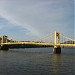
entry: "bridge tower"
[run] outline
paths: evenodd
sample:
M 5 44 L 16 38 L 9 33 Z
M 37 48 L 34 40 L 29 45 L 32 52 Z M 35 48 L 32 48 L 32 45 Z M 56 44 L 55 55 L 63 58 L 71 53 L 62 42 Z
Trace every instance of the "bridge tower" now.
M 58 32 L 54 32 L 54 45 L 53 52 L 56 53 L 61 53 L 61 47 L 56 45 L 59 44 L 60 44 L 60 33 Z
M 1 42 L 0 49 L 3 50 L 8 50 L 8 46 L 7 45 L 3 45 L 3 43 L 7 43 L 8 41 L 8 36 L 4 36 L 6 35 L 0 37 L 0 44 Z

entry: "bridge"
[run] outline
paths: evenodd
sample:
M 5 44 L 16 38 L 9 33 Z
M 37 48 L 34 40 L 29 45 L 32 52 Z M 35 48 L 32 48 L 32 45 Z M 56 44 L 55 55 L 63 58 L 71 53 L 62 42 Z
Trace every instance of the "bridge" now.
M 58 32 L 53 32 L 55 33 L 52 33 L 49 35 L 38 40 L 32 41 L 21 41 L 11 40 L 13 39 L 10 40 L 7 35 L 6 37 L 5 35 L 0 37 L 0 49 L 3 50 L 8 50 L 11 45 L 15 45 L 13 46 L 18 45 L 33 45 L 42 46 L 46 46 L 50 47 L 48 46 L 53 47 L 53 52 L 56 53 L 61 53 L 61 47 L 75 47 L 75 40 L 71 39 L 72 38 L 67 37 L 64 35 Z

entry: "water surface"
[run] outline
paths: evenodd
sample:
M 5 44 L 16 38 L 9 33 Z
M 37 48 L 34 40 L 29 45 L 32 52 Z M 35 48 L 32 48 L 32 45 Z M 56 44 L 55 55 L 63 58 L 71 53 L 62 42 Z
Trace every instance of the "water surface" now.
M 75 73 L 75 63 L 74 65 L 75 61 L 75 54 L 74 56 L 75 50 L 72 48 L 62 48 L 62 53 L 60 54 L 53 54 L 53 48 L 49 48 L 51 47 L 47 48 L 33 48 L 17 49 L 11 49 L 8 51 L 0 51 L 0 75 L 74 75 Z

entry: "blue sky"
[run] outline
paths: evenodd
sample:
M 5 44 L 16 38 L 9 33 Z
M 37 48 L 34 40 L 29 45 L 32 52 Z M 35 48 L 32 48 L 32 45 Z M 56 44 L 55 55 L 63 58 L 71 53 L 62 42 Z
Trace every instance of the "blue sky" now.
M 63 34 L 64 34 L 69 37 L 74 38 L 74 31 L 75 33 L 74 27 L 75 29 L 74 24 L 75 20 L 74 19 L 74 0 L 0 0 L 0 36 L 3 35 L 7 35 L 11 38 L 18 40 L 34 40 L 44 36 L 46 36 L 52 32 L 57 31 Z

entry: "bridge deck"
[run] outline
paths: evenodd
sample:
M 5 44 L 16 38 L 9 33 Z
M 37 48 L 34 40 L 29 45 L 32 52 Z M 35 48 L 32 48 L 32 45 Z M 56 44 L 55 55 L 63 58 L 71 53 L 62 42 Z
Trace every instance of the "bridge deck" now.
M 0 45 L 13 45 L 24 44 L 28 44 L 39 45 L 52 45 L 54 44 L 46 43 L 42 43 L 30 42 L 17 42 L 13 43 L 7 42 L 9 43 L 0 43 Z
M 71 47 L 75 47 L 75 44 L 58 44 L 46 43 L 41 43 L 37 42 L 39 43 L 35 42 L 17 42 L 13 43 L 12 41 L 12 43 L 8 42 L 9 43 L 0 43 L 0 45 L 14 45 L 23 44 L 27 44 L 40 45 L 44 45 L 48 46 L 46 45 L 51 46 L 58 46 Z
M 69 47 L 75 47 L 75 44 L 56 44 L 56 46 L 60 46 Z

